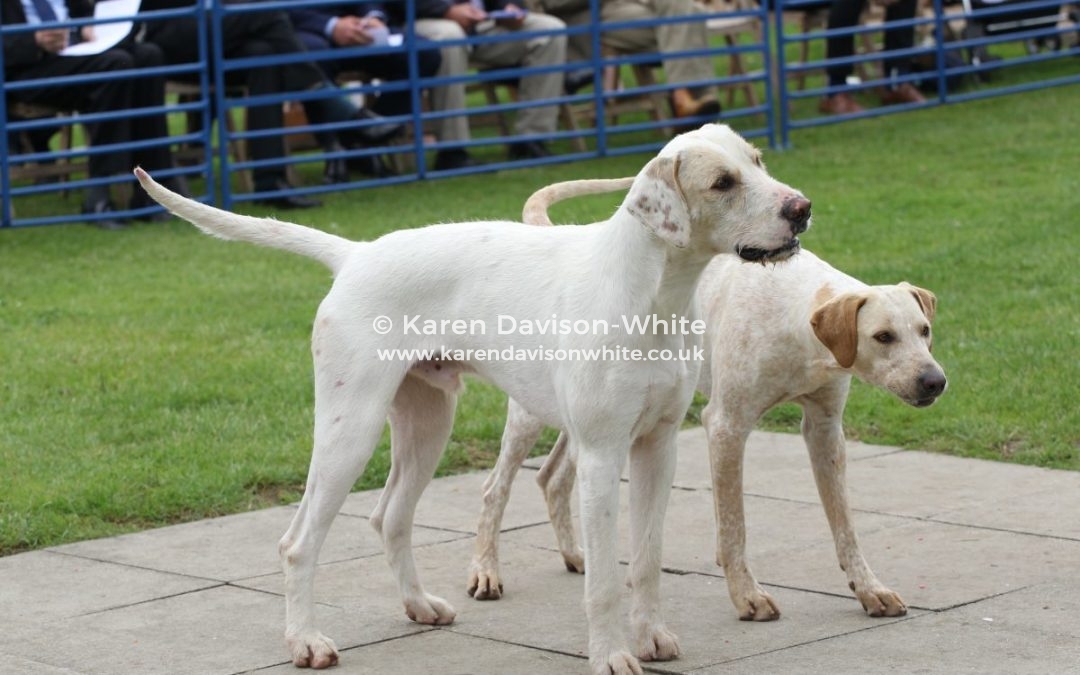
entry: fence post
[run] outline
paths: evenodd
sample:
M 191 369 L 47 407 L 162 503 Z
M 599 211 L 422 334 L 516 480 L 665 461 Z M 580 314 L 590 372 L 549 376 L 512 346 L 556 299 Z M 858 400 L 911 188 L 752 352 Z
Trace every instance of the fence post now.
M 790 147 L 790 123 L 789 102 L 787 94 L 786 57 L 785 52 L 786 48 L 785 33 L 783 23 L 784 7 L 786 0 L 772 0 L 775 4 L 774 15 L 776 30 L 777 92 L 779 96 L 778 102 L 780 119 L 780 148 L 785 149 Z
M 4 75 L 3 51 L 0 47 L 0 161 L 0 201 L 0 228 L 11 227 L 13 205 L 10 193 L 11 189 L 8 158 L 9 149 L 8 145 L 6 91 Z M 0 35 L 0 42 L 2 42 L 2 35 Z
M 207 62 L 214 74 L 213 97 L 213 104 L 217 117 L 218 151 L 218 169 L 220 176 L 221 203 L 224 209 L 231 210 L 232 205 L 231 182 L 232 169 L 229 156 L 229 145 L 232 140 L 228 131 L 227 118 L 232 113 L 226 106 L 226 90 L 224 64 L 222 22 L 225 10 L 223 2 L 211 2 L 209 37 L 212 43 Z M 200 30 L 205 31 L 205 20 Z

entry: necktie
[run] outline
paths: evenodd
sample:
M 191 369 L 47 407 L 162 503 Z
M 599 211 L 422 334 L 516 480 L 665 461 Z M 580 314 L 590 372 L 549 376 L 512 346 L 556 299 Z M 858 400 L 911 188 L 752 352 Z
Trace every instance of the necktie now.
M 58 18 L 53 8 L 47 0 L 32 0 L 33 5 L 37 13 L 39 18 L 43 23 L 48 22 L 55 22 Z

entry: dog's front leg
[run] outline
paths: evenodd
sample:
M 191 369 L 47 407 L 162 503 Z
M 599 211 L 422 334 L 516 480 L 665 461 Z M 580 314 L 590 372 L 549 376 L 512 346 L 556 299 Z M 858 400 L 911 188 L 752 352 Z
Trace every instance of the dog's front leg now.
M 722 566 L 731 598 L 741 621 L 770 621 L 780 618 L 780 611 L 774 599 L 757 582 L 746 560 L 745 551 L 745 524 L 742 469 L 746 441 L 757 417 L 739 415 L 738 419 L 730 417 L 722 401 L 722 386 L 714 386 L 713 396 L 702 416 L 707 432 L 712 477 L 715 514 L 717 529 L 717 563 Z M 749 413 L 744 407 L 739 413 Z
M 483 485 L 483 504 L 477 528 L 477 536 L 472 560 L 469 567 L 468 594 L 478 600 L 497 600 L 502 596 L 503 588 L 498 569 L 498 538 L 502 520 L 514 479 L 521 464 L 535 444 L 544 427 L 543 423 L 510 398 L 508 403 L 507 420 L 496 465 Z
M 817 486 L 832 532 L 840 566 L 847 574 L 850 587 L 868 614 L 874 617 L 906 615 L 907 608 L 902 598 L 879 581 L 863 557 L 855 531 L 847 497 L 845 440 L 842 428 L 843 402 L 848 389 L 844 386 L 842 391 L 825 392 L 815 400 L 804 402 L 804 416 L 802 424 L 802 433 L 808 449 Z
M 675 441 L 676 425 L 668 422 L 636 442 L 631 450 L 630 485 L 631 553 L 630 579 L 632 603 L 630 618 L 638 656 L 645 661 L 661 661 L 675 659 L 679 654 L 678 638 L 665 627 L 661 612 L 659 588 L 661 579 L 662 535 L 665 514 L 675 470 L 677 451 Z
M 621 584 L 617 552 L 617 518 L 619 510 L 619 484 L 627 453 L 626 447 L 618 443 L 600 444 L 581 443 L 572 437 L 571 441 L 579 450 L 577 470 L 582 534 L 585 554 L 585 603 L 589 632 L 589 660 L 595 675 L 642 675 L 642 670 L 636 658 L 626 649 L 620 609 Z

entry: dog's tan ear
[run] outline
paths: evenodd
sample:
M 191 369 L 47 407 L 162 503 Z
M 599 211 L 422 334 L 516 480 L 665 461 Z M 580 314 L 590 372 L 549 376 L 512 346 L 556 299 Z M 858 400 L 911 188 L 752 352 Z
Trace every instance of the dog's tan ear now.
M 676 247 L 683 248 L 689 245 L 690 235 L 689 215 L 684 194 L 678 182 L 680 159 L 678 155 L 673 158 L 653 158 L 639 174 L 630 189 L 624 203 L 629 213 L 663 240 Z
M 847 293 L 835 297 L 817 308 L 811 318 L 811 325 L 816 336 L 830 351 L 841 367 L 848 368 L 854 363 L 857 353 L 858 338 L 857 323 L 858 312 L 868 299 L 863 294 Z
M 914 296 L 927 319 L 932 322 L 936 312 L 936 296 L 930 291 L 912 285 L 906 282 L 901 282 L 898 286 L 908 289 Z

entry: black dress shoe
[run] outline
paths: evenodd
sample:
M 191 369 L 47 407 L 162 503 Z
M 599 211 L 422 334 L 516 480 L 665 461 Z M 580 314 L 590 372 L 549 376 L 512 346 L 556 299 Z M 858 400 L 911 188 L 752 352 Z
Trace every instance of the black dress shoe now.
M 591 86 L 594 82 L 594 72 L 590 69 L 585 69 L 572 72 L 566 74 L 564 80 L 564 86 L 565 90 L 568 95 L 575 95 L 582 87 Z
M 344 144 L 348 146 L 376 146 L 383 145 L 391 139 L 403 133 L 405 125 L 401 123 L 381 122 L 360 127 L 341 129 L 338 134 Z M 366 108 L 362 108 L 356 114 L 354 118 L 358 121 L 370 122 L 384 120 L 382 116 Z
M 508 153 L 510 160 L 534 159 L 540 159 L 552 156 L 550 151 L 541 141 L 528 141 L 524 142 L 514 143 L 509 146 Z
M 328 159 L 325 161 L 323 181 L 326 184 L 336 184 L 349 182 L 350 179 L 347 159 L 339 156 L 338 158 Z
M 282 210 L 294 210 L 318 207 L 322 205 L 321 201 L 308 197 L 296 195 L 281 196 L 264 198 L 255 200 L 257 204 L 268 206 Z M 256 186 L 256 191 L 261 192 L 290 190 L 295 189 L 283 179 L 279 179 L 272 186 Z
M 101 199 L 95 202 L 83 204 L 82 215 L 90 215 L 111 214 L 116 210 L 108 199 Z M 121 220 L 115 217 L 107 217 L 105 218 L 87 221 L 87 224 L 103 230 L 112 231 L 127 230 L 129 226 Z
M 440 171 L 466 168 L 476 166 L 477 162 L 472 158 L 466 150 L 462 149 L 440 150 L 436 155 L 434 166 L 434 170 Z
M 377 155 L 369 155 L 360 157 L 350 157 L 346 161 L 349 170 L 354 171 L 363 175 L 379 178 L 391 177 L 398 174 L 387 165 L 381 156 Z

